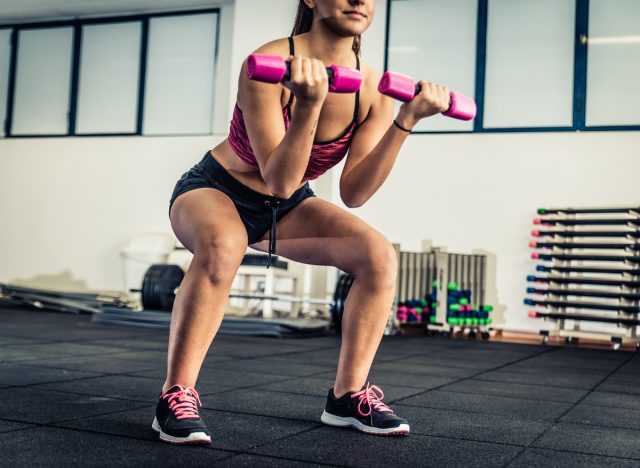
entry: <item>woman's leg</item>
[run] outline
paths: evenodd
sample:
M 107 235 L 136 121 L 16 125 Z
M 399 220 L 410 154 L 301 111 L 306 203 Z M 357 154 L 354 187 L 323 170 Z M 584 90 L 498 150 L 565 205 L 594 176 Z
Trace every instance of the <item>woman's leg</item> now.
M 356 277 L 347 297 L 342 322 L 342 342 L 334 391 L 335 396 L 339 397 L 348 391 L 359 391 L 365 383 L 377 349 L 382 338 L 392 304 L 396 286 L 397 262 L 395 250 L 388 240 L 377 231 L 352 214 L 324 200 L 315 197 L 305 199 L 277 224 L 277 253 L 292 260 L 310 264 L 334 266 Z M 252 247 L 268 252 L 267 234 Z
M 205 188 L 192 190 L 179 196 L 173 204 L 170 217 L 173 230 L 184 246 L 195 255 L 177 293 L 172 312 L 169 342 L 167 377 L 162 390 L 163 394 L 170 386 L 177 384 L 187 387 L 194 387 L 203 361 L 222 320 L 232 283 L 247 248 L 247 232 L 232 201 L 223 193 L 215 189 Z

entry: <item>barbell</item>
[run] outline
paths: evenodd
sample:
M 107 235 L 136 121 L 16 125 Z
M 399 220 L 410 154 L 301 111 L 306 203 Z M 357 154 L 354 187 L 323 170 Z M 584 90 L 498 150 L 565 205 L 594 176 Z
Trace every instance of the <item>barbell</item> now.
M 144 274 L 141 291 L 141 298 L 143 309 L 166 311 L 171 312 L 177 290 L 185 275 L 184 270 L 177 265 L 169 264 L 154 264 Z M 337 333 L 341 335 L 341 323 L 346 299 L 354 279 L 352 275 L 341 273 L 337 281 L 332 300 L 310 299 L 286 295 L 250 295 L 233 293 L 229 294 L 230 298 L 252 299 L 278 301 L 294 303 L 305 303 L 329 305 L 332 324 Z

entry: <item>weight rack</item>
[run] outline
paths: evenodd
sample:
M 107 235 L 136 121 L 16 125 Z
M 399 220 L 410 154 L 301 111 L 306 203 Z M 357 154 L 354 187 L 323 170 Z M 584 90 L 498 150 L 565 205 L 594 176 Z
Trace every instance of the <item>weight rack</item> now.
M 550 336 L 564 337 L 567 342 L 579 338 L 611 340 L 614 349 L 619 349 L 622 343 L 632 342 L 640 349 L 640 338 L 636 332 L 640 322 L 640 207 L 628 208 L 565 208 L 539 209 L 538 214 L 542 216 L 533 220 L 540 227 L 532 232 L 534 239 L 529 246 L 537 250 L 530 255 L 540 263 L 536 266 L 537 274 L 528 276 L 527 280 L 534 284 L 527 287 L 527 293 L 536 297 L 524 299 L 524 303 L 533 307 L 528 316 L 554 322 L 554 330 L 539 330 L 544 344 Z M 586 323 L 602 325 L 599 330 L 584 330 Z
M 401 251 L 396 245 L 398 257 L 398 273 L 395 303 L 398 304 L 414 298 L 421 298 L 432 291 L 433 282 L 437 279 L 437 302 L 435 323 L 425 323 L 428 329 L 448 333 L 453 331 L 454 327 L 447 323 L 447 285 L 452 282 L 457 283 L 461 289 L 470 290 L 474 301 L 480 304 L 493 304 L 492 316 L 494 323 L 490 328 L 497 328 L 503 321 L 505 307 L 498 305 L 496 285 L 496 259 L 495 255 L 483 250 L 475 250 L 470 254 L 448 253 L 444 247 L 433 247 L 430 241 L 423 241 L 422 252 Z M 488 332 L 489 326 L 478 326 L 479 331 Z

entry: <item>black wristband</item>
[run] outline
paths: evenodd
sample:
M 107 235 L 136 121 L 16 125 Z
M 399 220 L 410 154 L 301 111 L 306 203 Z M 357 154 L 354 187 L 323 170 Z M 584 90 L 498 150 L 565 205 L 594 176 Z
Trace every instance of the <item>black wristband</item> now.
M 394 118 L 393 124 L 401 130 L 408 133 L 411 133 L 412 130 L 407 129 L 398 124 Z

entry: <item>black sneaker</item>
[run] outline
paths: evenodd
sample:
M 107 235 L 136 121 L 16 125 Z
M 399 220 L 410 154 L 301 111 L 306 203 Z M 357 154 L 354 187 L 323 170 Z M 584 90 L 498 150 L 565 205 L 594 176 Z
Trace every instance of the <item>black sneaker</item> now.
M 333 392 L 333 388 L 329 389 L 327 403 L 321 419 L 324 424 L 343 427 L 352 427 L 365 433 L 380 435 L 407 435 L 411 431 L 407 420 L 398 417 L 387 405 L 382 402 L 384 395 L 381 388 L 368 385 L 358 392 L 348 392 L 340 398 L 336 398 Z
M 174 385 L 161 395 L 158 402 L 152 428 L 158 432 L 161 440 L 176 444 L 211 444 L 211 439 L 205 423 L 200 417 L 198 411 L 198 406 L 202 406 L 198 393 L 194 388 Z

